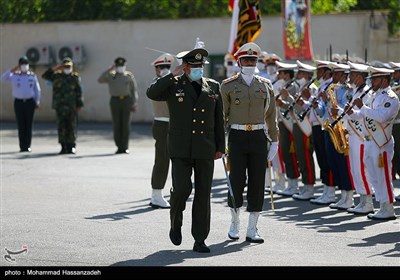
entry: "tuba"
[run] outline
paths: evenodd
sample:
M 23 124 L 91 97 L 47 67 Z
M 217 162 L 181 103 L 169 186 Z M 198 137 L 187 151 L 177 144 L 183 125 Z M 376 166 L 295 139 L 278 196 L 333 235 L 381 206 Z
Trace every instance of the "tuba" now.
M 331 127 L 330 123 L 328 119 L 324 121 L 324 128 L 329 134 L 332 141 L 334 145 L 335 150 L 339 153 L 343 154 L 348 155 L 348 142 L 346 136 L 347 132 L 348 131 L 344 129 L 341 121 L 337 122 L 336 125 L 332 126 Z M 337 84 L 331 84 L 327 89 L 328 97 L 331 103 L 332 108 L 337 108 L 336 98 L 335 96 L 334 89 L 339 85 Z M 331 114 L 331 118 L 335 121 L 338 117 L 337 114 Z

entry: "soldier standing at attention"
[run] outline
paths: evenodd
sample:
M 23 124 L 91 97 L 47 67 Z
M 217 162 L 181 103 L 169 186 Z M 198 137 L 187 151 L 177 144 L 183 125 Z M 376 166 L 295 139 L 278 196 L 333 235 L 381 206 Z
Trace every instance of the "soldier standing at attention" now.
M 20 152 L 31 152 L 32 127 L 35 108 L 39 108 L 41 92 L 41 89 L 37 77 L 33 72 L 29 71 L 29 63 L 27 57 L 23 56 L 18 60 L 18 65 L 7 71 L 0 78 L 1 81 L 10 81 L 12 84 L 12 94 L 14 98 L 14 110 L 17 122 Z
M 137 83 L 135 77 L 130 71 L 126 71 L 126 58 L 119 57 L 115 59 L 114 63 L 111 67 L 101 74 L 97 81 L 100 83 L 107 83 L 109 87 L 109 92 L 111 96 L 110 105 L 112 117 L 114 142 L 115 141 L 117 148 L 116 154 L 122 154 L 124 153 L 129 154 L 129 146 L 130 124 L 131 112 L 136 112 L 138 98 L 137 89 Z
M 225 123 L 231 127 L 228 138 L 228 145 L 230 161 L 230 179 L 237 210 L 236 212 L 232 201 L 228 195 L 228 204 L 232 214 L 231 226 L 228 234 L 229 238 L 235 240 L 239 239 L 239 218 L 240 208 L 243 204 L 243 194 L 246 183 L 246 171 L 248 176 L 247 199 L 247 211 L 250 212 L 246 240 L 255 243 L 263 243 L 264 241 L 257 233 L 257 222 L 263 207 L 266 169 L 267 165 L 267 160 L 271 161 L 278 149 L 278 132 L 275 101 L 272 86 L 269 80 L 255 75 L 257 59 L 261 52 L 260 47 L 254 43 L 246 43 L 234 54 L 238 59 L 238 63 L 241 69 L 239 73 L 223 81 L 221 87 L 223 102 Z M 268 152 L 268 137 L 271 138 L 272 143 Z
M 173 245 L 180 245 L 182 241 L 181 229 L 183 220 L 183 212 L 187 201 L 192 191 L 192 184 L 191 177 L 194 170 L 194 186 L 195 190 L 192 209 L 192 235 L 195 240 L 193 251 L 207 253 L 211 251 L 204 242 L 210 232 L 210 218 L 211 212 L 210 195 L 214 169 L 214 160 L 221 158 L 225 150 L 225 140 L 223 118 L 222 100 L 220 94 L 220 85 L 217 81 L 203 77 L 203 68 L 208 51 L 203 48 L 196 48 L 190 51 L 181 52 L 176 57 L 184 61 L 173 72 L 156 80 L 147 91 L 147 96 L 153 100 L 167 102 L 170 114 L 170 121 L 168 133 L 168 150 L 172 164 L 172 178 L 173 186 L 171 190 L 170 209 L 171 228 L 169 235 Z
M 73 63 L 71 58 L 65 57 L 63 60 L 62 64 L 58 65 L 53 68 L 49 68 L 42 76 L 45 80 L 51 81 L 53 85 L 53 93 L 52 108 L 56 110 L 59 144 L 60 142 L 62 148 L 59 154 L 75 154 L 76 150 L 76 139 L 77 117 L 77 112 L 79 112 L 84 105 L 83 102 L 81 82 L 79 74 L 73 70 Z
M 396 94 L 391 90 L 390 83 L 390 76 L 394 71 L 386 68 L 380 68 L 369 66 L 371 82 L 371 86 L 374 93 L 373 99 L 370 104 L 364 104 L 363 99 L 357 98 L 352 103 L 360 109 L 360 114 L 363 116 L 365 127 L 368 133 L 365 143 L 365 155 L 364 159 L 366 167 L 369 172 L 370 182 L 375 191 L 375 198 L 380 204 L 380 209 L 374 213 L 368 214 L 368 219 L 379 220 L 394 220 L 396 217 L 393 205 L 394 199 L 394 191 L 391 172 L 392 168 L 392 160 L 394 153 L 394 139 L 392 135 L 393 123 L 399 111 L 399 100 Z
M 169 123 L 169 113 L 166 101 L 158 101 L 152 100 L 154 116 L 154 121 L 152 127 L 152 133 L 155 140 L 155 158 L 153 167 L 151 180 L 152 190 L 152 195 L 150 205 L 154 208 L 170 208 L 169 202 L 165 200 L 162 194 L 162 190 L 164 189 L 168 174 L 170 160 L 167 148 L 167 138 Z M 155 68 L 156 75 L 153 80 L 153 83 L 157 81 L 160 77 L 170 74 L 170 67 L 174 60 L 173 56 L 166 53 L 158 57 L 152 64 Z

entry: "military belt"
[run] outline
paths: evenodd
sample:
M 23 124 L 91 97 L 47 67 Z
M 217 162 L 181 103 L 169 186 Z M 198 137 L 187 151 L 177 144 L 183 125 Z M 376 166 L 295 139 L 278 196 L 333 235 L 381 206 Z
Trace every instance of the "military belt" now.
M 121 100 L 125 100 L 123 99 L 130 97 L 129 95 L 121 95 L 119 96 L 112 96 L 112 98 L 117 98 Z
M 243 125 L 237 124 L 231 124 L 231 129 L 239 130 L 250 131 L 258 130 L 266 128 L 264 124 L 247 124 Z
M 23 99 L 19 98 L 15 98 L 15 100 L 22 102 L 26 102 L 32 100 L 33 100 L 33 96 L 32 98 L 25 98 Z

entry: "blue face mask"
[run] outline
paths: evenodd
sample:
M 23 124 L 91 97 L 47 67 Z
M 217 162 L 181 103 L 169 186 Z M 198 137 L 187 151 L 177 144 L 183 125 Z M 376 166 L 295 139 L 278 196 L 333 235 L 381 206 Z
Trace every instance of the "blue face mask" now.
M 200 80 L 203 76 L 203 68 L 191 68 L 189 76 L 192 81 L 195 81 Z

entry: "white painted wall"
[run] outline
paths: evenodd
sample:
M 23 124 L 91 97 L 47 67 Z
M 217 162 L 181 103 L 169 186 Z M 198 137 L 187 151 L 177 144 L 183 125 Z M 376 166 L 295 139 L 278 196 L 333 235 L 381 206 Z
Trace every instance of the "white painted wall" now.
M 132 122 L 148 122 L 152 120 L 152 106 L 144 93 L 153 77 L 153 69 L 150 63 L 160 54 L 145 49 L 147 47 L 175 53 L 193 48 L 196 37 L 200 37 L 205 43 L 210 55 L 225 55 L 228 45 L 231 18 L 210 18 L 203 19 L 116 21 L 46 23 L 36 24 L 0 24 L 0 73 L 16 65 L 19 57 L 23 55 L 29 46 L 46 43 L 55 47 L 71 43 L 80 43 L 84 45 L 88 58 L 83 68 L 79 70 L 81 75 L 84 89 L 85 106 L 80 115 L 80 121 L 110 121 L 109 100 L 107 85 L 97 83 L 97 79 L 101 73 L 111 65 L 117 56 L 127 57 L 128 69 L 134 73 L 138 83 L 140 100 L 139 109 L 133 116 Z M 311 16 L 311 31 L 315 58 L 325 59 L 329 44 L 332 44 L 333 52 L 344 53 L 348 49 L 350 55 L 356 54 L 363 58 L 365 46 L 369 48 L 369 60 L 399 61 L 399 41 L 394 40 L 388 41 L 386 29 L 372 32 L 369 27 L 369 13 Z M 283 57 L 281 17 L 263 17 L 261 34 L 256 41 L 264 51 L 274 52 Z M 47 121 L 54 120 L 54 113 L 51 107 L 51 89 L 40 76 L 47 69 L 41 65 L 35 69 L 42 88 L 42 98 L 41 107 L 35 115 L 35 121 Z M 0 120 L 14 120 L 13 103 L 10 84 L 0 82 Z

